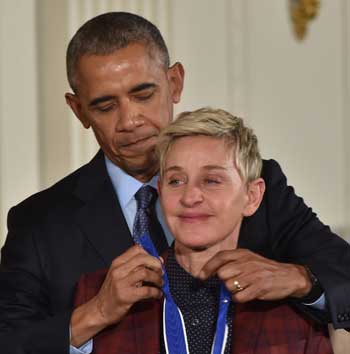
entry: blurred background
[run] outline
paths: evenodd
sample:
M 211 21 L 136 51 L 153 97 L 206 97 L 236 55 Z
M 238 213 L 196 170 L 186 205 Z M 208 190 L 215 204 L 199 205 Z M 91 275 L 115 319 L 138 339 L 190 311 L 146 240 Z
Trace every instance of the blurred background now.
M 172 62 L 181 61 L 186 69 L 185 88 L 182 101 L 177 108 L 177 112 L 204 106 L 220 107 L 244 117 L 249 125 L 254 128 L 259 138 L 263 157 L 277 159 L 288 177 L 288 181 L 327 225 L 348 241 L 350 237 L 350 128 L 350 2 L 346 0 L 321 0 L 317 10 L 317 0 L 189 0 L 0 0 L 0 247 L 6 237 L 6 216 L 9 208 L 35 192 L 45 188 L 88 161 L 97 152 L 97 146 L 90 131 L 84 130 L 65 104 L 64 93 L 69 90 L 65 73 L 65 52 L 68 41 L 81 24 L 93 16 L 103 12 L 119 10 L 135 12 L 144 16 L 159 26 L 169 46 Z M 294 18 L 298 23 L 297 29 L 293 25 L 291 8 L 295 11 Z M 305 30 L 304 40 L 297 39 L 295 28 L 300 37 Z M 301 6 L 305 6 L 306 16 L 299 12 Z

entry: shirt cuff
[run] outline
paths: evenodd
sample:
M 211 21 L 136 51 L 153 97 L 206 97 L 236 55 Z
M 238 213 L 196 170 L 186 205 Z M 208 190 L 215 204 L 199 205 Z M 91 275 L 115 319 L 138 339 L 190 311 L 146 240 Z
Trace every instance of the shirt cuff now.
M 89 341 L 85 343 L 81 346 L 79 348 L 73 347 L 75 346 L 70 345 L 70 349 L 69 353 L 72 354 L 89 354 L 92 352 L 93 346 L 93 341 L 91 338 Z
M 303 303 L 304 305 L 309 306 L 316 309 L 323 311 L 327 310 L 326 309 L 326 302 L 325 293 L 321 293 L 323 294 L 315 301 L 311 303 Z
M 92 352 L 93 348 L 93 339 L 91 339 L 78 348 L 75 347 L 71 345 L 70 346 L 69 354 L 89 354 Z M 69 326 L 69 337 L 71 341 L 71 326 Z

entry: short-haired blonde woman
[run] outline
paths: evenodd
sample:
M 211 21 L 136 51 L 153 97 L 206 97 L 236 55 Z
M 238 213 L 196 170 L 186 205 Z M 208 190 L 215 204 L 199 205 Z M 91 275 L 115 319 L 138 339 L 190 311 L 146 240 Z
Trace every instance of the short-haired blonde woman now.
M 238 249 L 241 224 L 244 218 L 254 214 L 263 198 L 265 187 L 264 180 L 260 177 L 262 162 L 257 143 L 257 139 L 252 130 L 246 127 L 242 120 L 222 110 L 205 108 L 190 112 L 184 112 L 161 133 L 158 146 L 160 161 L 160 175 L 158 187 L 162 207 L 167 224 L 175 239 L 174 243 L 165 256 L 163 299 L 137 303 L 117 325 L 98 334 L 94 339 L 95 353 L 129 353 L 130 341 L 134 341 L 143 354 L 159 353 L 180 354 L 190 353 L 241 354 L 266 354 L 270 353 L 293 354 L 332 353 L 326 329 L 317 326 L 297 312 L 287 301 L 267 299 L 242 303 L 242 297 L 254 293 L 255 283 L 259 281 L 259 272 L 253 263 L 251 272 L 239 273 L 239 263 L 249 260 L 250 251 Z M 79 289 L 81 303 L 85 302 L 97 292 L 105 273 L 86 276 Z M 256 255 L 254 259 L 257 265 L 260 256 Z M 296 295 L 290 290 L 290 296 Z

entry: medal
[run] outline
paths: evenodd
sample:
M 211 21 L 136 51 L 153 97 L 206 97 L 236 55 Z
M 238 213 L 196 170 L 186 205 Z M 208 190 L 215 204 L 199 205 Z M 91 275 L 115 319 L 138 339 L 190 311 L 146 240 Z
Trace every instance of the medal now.
M 168 278 L 164 265 L 162 265 L 164 273 L 163 277 L 164 283 L 162 290 L 164 295 L 163 314 L 163 333 L 166 352 L 168 354 L 189 354 L 189 351 L 184 320 L 181 312 L 174 301 L 171 295 Z M 212 347 L 211 354 L 224 354 L 228 332 L 227 319 L 227 314 L 231 299 L 231 295 L 222 282 L 220 289 L 219 311 L 216 326 L 216 331 Z M 145 250 L 152 256 L 159 258 L 158 254 L 149 235 L 145 234 L 140 239 L 140 243 Z

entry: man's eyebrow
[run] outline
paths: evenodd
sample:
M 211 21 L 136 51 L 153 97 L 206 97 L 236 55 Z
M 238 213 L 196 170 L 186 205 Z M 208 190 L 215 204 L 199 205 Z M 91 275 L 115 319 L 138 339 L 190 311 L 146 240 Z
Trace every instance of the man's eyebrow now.
M 104 96 L 98 97 L 94 99 L 89 102 L 89 107 L 93 107 L 101 103 L 116 99 L 115 98 L 115 96 L 110 95 L 106 95 Z M 128 93 L 132 93 L 131 94 L 139 92 L 147 89 L 156 87 L 156 84 L 152 83 L 143 83 L 141 84 L 136 86 L 131 89 Z
M 130 93 L 135 93 L 151 88 L 155 88 L 156 86 L 156 84 L 152 83 L 143 83 L 141 84 L 140 84 L 132 88 L 129 92 Z
M 111 95 L 108 95 L 104 96 L 98 97 L 94 99 L 89 103 L 89 107 L 93 107 L 99 104 L 100 103 L 106 102 L 111 100 L 115 99 L 115 97 Z

